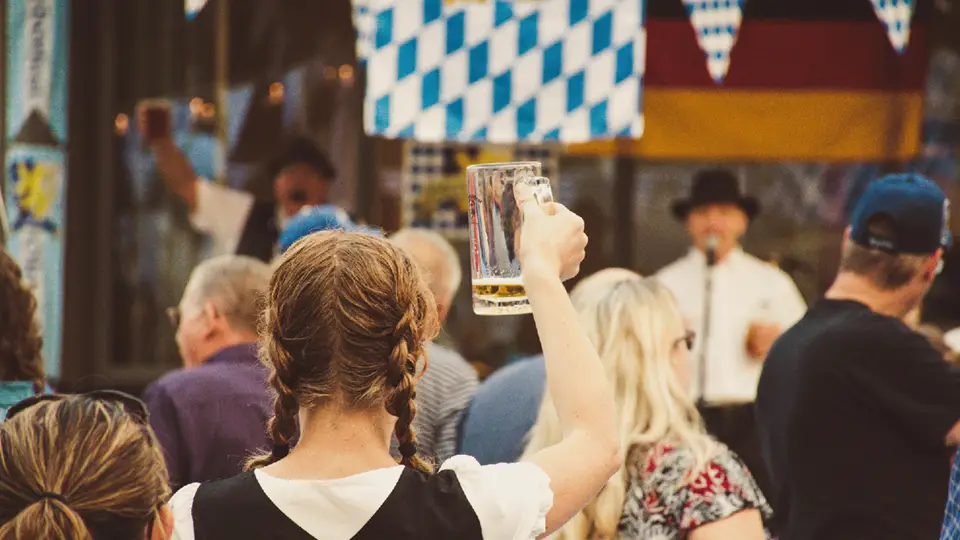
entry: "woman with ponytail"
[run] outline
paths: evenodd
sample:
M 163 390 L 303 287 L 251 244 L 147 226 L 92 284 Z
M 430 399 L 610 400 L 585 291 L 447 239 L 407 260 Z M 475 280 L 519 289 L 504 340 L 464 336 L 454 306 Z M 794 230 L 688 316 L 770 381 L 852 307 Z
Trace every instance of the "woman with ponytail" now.
M 76 396 L 49 394 L 32 397 L 13 405 L 0 429 L 0 540 L 165 540 L 172 537 L 173 515 L 165 504 L 170 495 L 167 474 L 160 449 L 149 427 L 145 405 L 134 397 L 117 392 L 102 391 Z
M 385 240 L 364 234 L 330 231 L 312 233 L 290 246 L 275 269 L 266 300 L 261 335 L 261 359 L 271 372 L 270 383 L 275 394 L 274 416 L 267 427 L 273 448 L 249 461 L 250 471 L 228 480 L 184 486 L 172 499 L 177 540 L 232 540 L 241 538 L 352 540 L 529 539 L 554 531 L 588 502 L 620 465 L 619 441 L 602 366 L 582 329 L 560 279 L 577 274 L 586 243 L 582 220 L 558 204 L 537 205 L 525 185 L 516 197 L 525 204 L 519 254 L 526 286 L 545 351 L 550 391 L 559 410 L 566 437 L 523 463 L 481 466 L 470 456 L 453 456 L 438 469 L 418 456 L 413 421 L 417 411 L 416 384 L 423 367 L 430 369 L 423 348 L 439 331 L 436 304 L 414 263 L 400 249 Z M 399 442 L 400 463 L 390 456 L 392 438 Z

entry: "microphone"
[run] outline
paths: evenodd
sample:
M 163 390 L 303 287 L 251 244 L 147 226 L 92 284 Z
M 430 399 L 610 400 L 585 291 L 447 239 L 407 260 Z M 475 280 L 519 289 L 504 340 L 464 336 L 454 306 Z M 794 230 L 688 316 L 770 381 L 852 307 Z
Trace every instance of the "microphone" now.
M 716 263 L 716 252 L 718 245 L 719 240 L 716 234 L 711 233 L 708 237 L 706 241 L 706 262 L 708 267 L 713 267 Z
M 701 412 L 707 405 L 705 398 L 707 371 L 707 350 L 709 345 L 710 327 L 712 307 L 712 293 L 713 269 L 717 261 L 717 249 L 719 240 L 716 234 L 711 233 L 706 240 L 705 253 L 707 266 L 704 277 L 703 320 L 701 331 L 700 348 L 698 362 L 698 387 L 699 393 L 697 405 Z

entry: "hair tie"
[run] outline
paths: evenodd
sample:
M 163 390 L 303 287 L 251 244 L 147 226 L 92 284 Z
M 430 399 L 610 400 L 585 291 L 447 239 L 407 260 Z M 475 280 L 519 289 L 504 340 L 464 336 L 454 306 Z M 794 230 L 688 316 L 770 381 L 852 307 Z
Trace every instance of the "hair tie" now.
M 416 443 L 411 441 L 412 442 L 406 442 L 399 445 L 399 452 L 403 458 L 410 458 L 414 456 L 417 452 L 417 447 Z
M 50 499 L 58 501 L 66 505 L 67 502 L 64 496 L 58 493 L 50 492 L 40 492 L 39 495 L 40 499 Z
M 285 458 L 289 453 L 291 447 L 287 444 L 278 444 L 273 446 L 272 453 L 272 457 L 276 460 Z

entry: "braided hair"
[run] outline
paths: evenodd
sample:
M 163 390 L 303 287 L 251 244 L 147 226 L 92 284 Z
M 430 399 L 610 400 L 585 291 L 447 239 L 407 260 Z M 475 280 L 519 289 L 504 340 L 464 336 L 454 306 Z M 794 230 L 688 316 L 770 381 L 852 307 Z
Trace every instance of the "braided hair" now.
M 413 421 L 416 414 L 416 382 L 426 365 L 424 344 L 438 335 L 439 327 L 436 304 L 415 264 L 398 248 L 382 239 L 365 234 L 326 230 L 303 237 L 284 254 L 272 277 L 261 324 L 261 360 L 270 370 L 269 383 L 274 392 L 274 415 L 267 425 L 273 449 L 248 461 L 247 469 L 263 467 L 285 457 L 296 434 L 298 410 L 333 403 L 350 410 L 366 410 L 381 406 L 397 419 L 395 426 L 402 464 L 427 473 L 433 467 L 418 456 Z

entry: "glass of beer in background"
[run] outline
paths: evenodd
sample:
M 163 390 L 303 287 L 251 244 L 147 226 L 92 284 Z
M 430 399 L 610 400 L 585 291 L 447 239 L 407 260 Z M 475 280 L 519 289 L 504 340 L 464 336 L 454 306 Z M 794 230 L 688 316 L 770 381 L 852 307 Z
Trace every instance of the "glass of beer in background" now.
M 472 300 L 474 312 L 480 315 L 506 315 L 531 313 L 515 248 L 520 233 L 521 213 L 514 195 L 514 185 L 519 182 L 530 184 L 538 203 L 553 202 L 553 196 L 549 180 L 541 176 L 541 164 L 537 162 L 518 162 L 475 165 L 467 167 L 472 279 Z
M 141 116 L 139 120 L 141 124 L 141 139 L 145 147 L 157 140 L 161 140 L 172 136 L 171 103 L 165 99 L 148 99 L 140 102 L 138 109 Z

